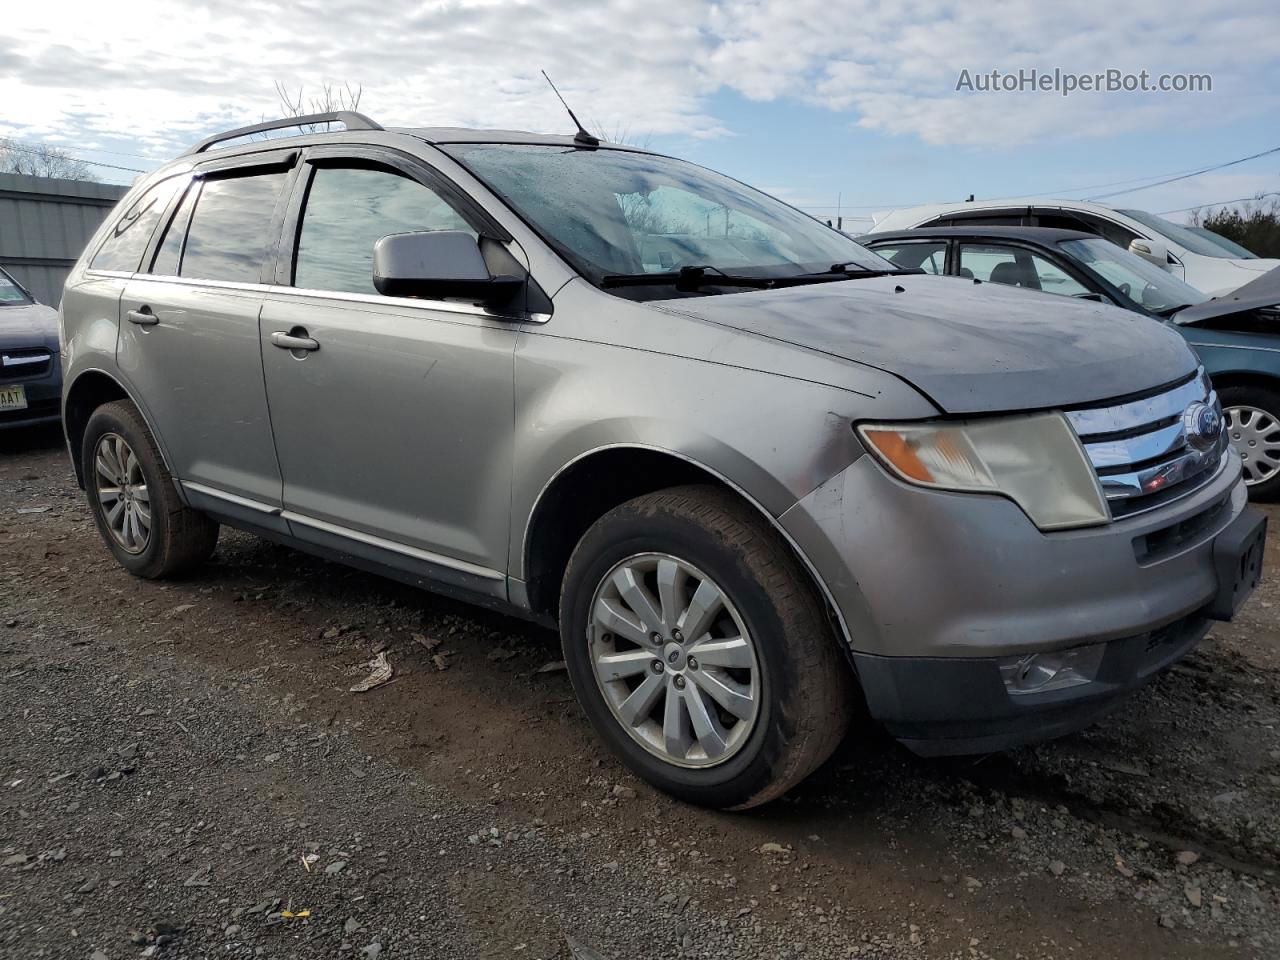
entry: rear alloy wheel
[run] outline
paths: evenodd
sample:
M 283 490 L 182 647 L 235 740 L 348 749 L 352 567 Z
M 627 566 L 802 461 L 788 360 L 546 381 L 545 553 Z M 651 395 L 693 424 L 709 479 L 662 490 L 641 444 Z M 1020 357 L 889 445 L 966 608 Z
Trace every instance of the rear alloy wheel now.
M 702 485 L 673 488 L 635 498 L 603 515 L 583 536 L 570 559 L 562 585 L 560 621 L 565 658 L 577 697 L 601 739 L 638 775 L 673 796 L 710 807 L 738 809 L 754 806 L 779 796 L 818 767 L 839 744 L 851 714 L 854 687 L 821 599 L 795 555 L 764 518 L 728 490 Z
M 1233 449 L 1241 459 L 1245 482 L 1253 500 L 1273 499 L 1280 494 L 1280 393 L 1262 387 L 1229 387 L 1220 391 L 1224 412 L 1225 427 Z
M 106 433 L 99 439 L 93 466 L 97 474 L 95 487 L 109 534 L 120 548 L 133 555 L 143 553 L 150 539 L 152 519 L 149 493 L 139 460 L 125 440 L 116 433 Z
M 89 418 L 81 444 L 81 464 L 90 508 L 103 540 L 118 562 L 134 575 L 146 578 L 161 578 L 183 572 L 208 558 L 216 545 L 219 524 L 182 503 L 152 435 L 135 405 L 125 399 L 98 407 Z

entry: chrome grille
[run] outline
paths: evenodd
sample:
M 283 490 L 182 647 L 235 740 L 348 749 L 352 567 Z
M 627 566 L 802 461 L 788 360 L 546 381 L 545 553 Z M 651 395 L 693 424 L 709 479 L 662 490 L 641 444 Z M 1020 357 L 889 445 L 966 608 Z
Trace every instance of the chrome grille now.
M 1190 405 L 1201 402 L 1216 410 L 1221 425 L 1221 405 L 1202 368 L 1184 381 L 1156 394 L 1107 406 L 1065 412 L 1094 466 L 1113 517 L 1123 517 L 1158 506 L 1192 492 L 1209 481 L 1226 461 L 1223 455 L 1229 444 L 1225 428 L 1205 447 L 1189 442 L 1185 418 Z
M 47 350 L 22 349 L 0 352 L 0 382 L 32 378 L 45 375 L 50 368 L 52 357 Z

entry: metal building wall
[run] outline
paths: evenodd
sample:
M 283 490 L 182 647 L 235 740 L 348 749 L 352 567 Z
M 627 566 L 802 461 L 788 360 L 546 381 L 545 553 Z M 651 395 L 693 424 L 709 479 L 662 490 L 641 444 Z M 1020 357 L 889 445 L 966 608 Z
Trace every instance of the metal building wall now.
M 64 281 L 90 237 L 128 188 L 118 185 L 0 173 L 0 264 L 41 302 L 53 306 L 58 306 Z

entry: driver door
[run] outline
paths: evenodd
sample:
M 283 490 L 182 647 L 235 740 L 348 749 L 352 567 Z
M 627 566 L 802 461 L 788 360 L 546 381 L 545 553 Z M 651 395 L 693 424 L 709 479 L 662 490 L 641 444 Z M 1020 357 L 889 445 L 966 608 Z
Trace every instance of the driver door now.
M 374 241 L 393 233 L 443 230 L 477 232 L 476 216 L 428 171 L 387 151 L 315 150 L 306 158 L 286 225 L 277 280 L 262 304 L 260 338 L 272 428 L 282 476 L 283 515 L 298 538 L 505 598 L 513 416 L 513 357 L 518 325 L 474 305 L 381 296 L 371 284 Z

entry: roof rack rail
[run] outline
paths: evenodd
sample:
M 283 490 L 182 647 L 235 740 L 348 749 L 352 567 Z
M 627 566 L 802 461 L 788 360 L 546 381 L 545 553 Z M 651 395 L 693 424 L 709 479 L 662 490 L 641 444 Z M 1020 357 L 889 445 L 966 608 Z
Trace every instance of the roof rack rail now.
M 268 131 L 328 122 L 342 122 L 348 130 L 384 130 L 382 126 L 363 114 L 352 111 L 337 111 L 335 112 L 289 117 L 242 127 L 216 134 L 204 139 L 187 150 L 182 156 L 187 156 L 202 153 L 215 144 L 232 139 Z

